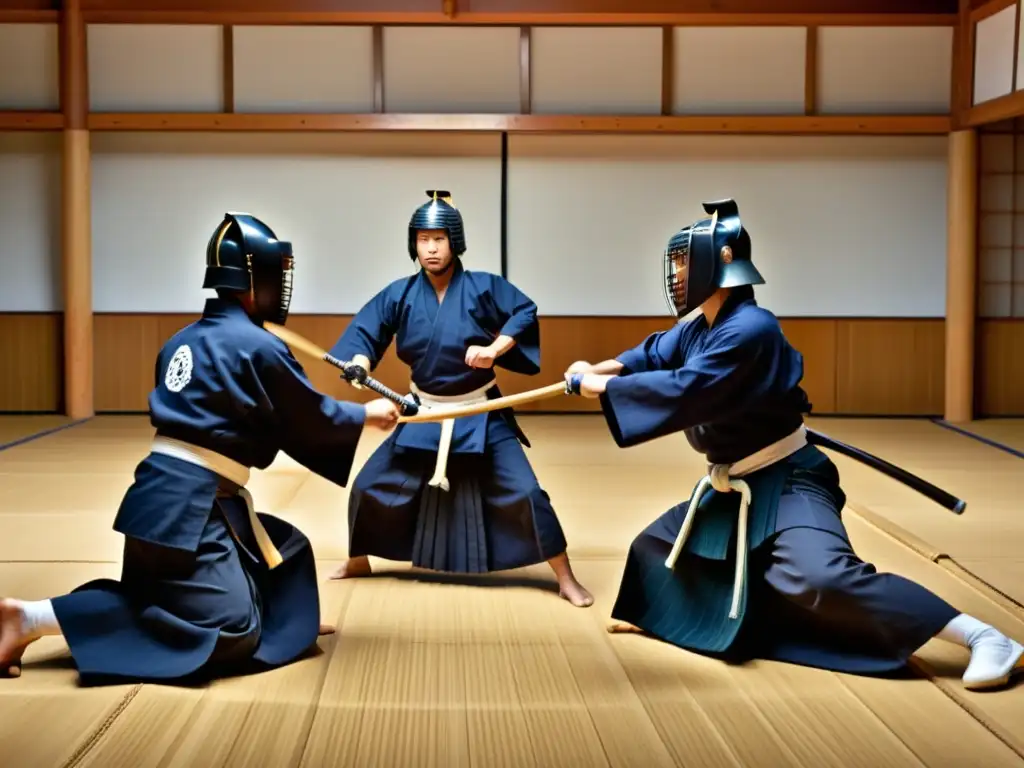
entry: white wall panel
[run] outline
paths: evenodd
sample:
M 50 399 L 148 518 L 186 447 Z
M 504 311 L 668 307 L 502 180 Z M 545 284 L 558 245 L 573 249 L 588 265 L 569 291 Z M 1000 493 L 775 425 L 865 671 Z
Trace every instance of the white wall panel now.
M 1016 21 L 1016 6 L 1013 5 L 980 21 L 975 28 L 975 50 L 973 96 L 973 103 L 978 104 L 1010 93 L 1014 87 L 1013 80 L 1014 44 Z
M 260 26 L 236 26 L 232 28 L 234 63 L 234 104 L 236 112 L 337 112 L 360 113 L 372 112 L 374 107 L 373 56 L 372 27 Z
M 950 104 L 953 41 L 952 27 L 821 27 L 818 32 L 818 109 L 822 113 L 870 114 L 874 113 L 935 114 L 948 112 Z
M 552 315 L 648 315 L 665 313 L 661 258 L 668 239 L 678 229 L 702 215 L 701 201 L 735 197 L 753 238 L 756 263 L 768 281 L 757 293 L 765 305 L 782 316 L 881 316 L 942 317 L 945 311 L 946 207 L 946 139 L 939 137 L 718 137 L 676 136 L 640 137 L 596 136 L 549 137 L 511 135 L 509 147 L 509 277 L 538 302 L 541 313 Z
M 674 31 L 674 77 L 673 112 L 677 114 L 802 114 L 805 102 L 806 30 L 801 27 L 676 27 Z M 708 67 L 714 67 L 714 77 L 708 77 Z
M 207 293 L 201 289 L 206 242 L 226 210 L 245 210 L 264 219 L 282 238 L 293 241 L 297 260 L 293 311 L 299 313 L 352 313 L 387 283 L 414 271 L 407 249 L 407 225 L 412 212 L 426 200 L 425 189 L 449 189 L 466 220 L 468 251 L 463 260 L 468 268 L 500 271 L 500 139 L 498 135 L 309 134 L 108 134 L 93 136 L 93 219 L 94 305 L 97 312 L 190 312 L 199 310 Z
M 520 32 L 518 27 L 385 27 L 383 31 L 383 63 L 385 112 L 446 113 L 516 113 L 520 111 Z
M 531 87 L 533 113 L 578 114 L 661 114 L 662 31 L 659 27 L 577 28 L 555 27 L 534 27 L 531 33 Z
M 90 106 L 93 111 L 182 112 L 206 111 L 219 112 L 223 107 L 223 39 L 221 26 L 183 25 L 113 25 L 88 25 L 88 53 Z
M 0 274 L 0 312 L 59 312 L 62 306 L 60 254 L 61 242 L 61 139 L 59 134 L 25 132 L 21 133 L 0 133 L 0 229 Z
M 34 110 L 47 111 L 60 109 L 58 25 L 54 24 L 0 24 L 0 110 Z

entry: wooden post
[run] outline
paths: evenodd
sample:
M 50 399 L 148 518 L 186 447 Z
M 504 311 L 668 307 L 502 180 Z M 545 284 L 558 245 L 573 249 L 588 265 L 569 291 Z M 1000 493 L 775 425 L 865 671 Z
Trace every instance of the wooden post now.
M 65 413 L 76 420 L 94 415 L 92 278 L 91 261 L 90 139 L 87 125 L 88 105 L 86 31 L 80 0 L 65 0 L 60 27 L 61 99 L 64 117 L 62 192 L 62 256 L 64 291 L 64 389 Z
M 955 423 L 971 422 L 974 414 L 975 344 L 977 295 L 977 188 L 978 138 L 975 129 L 953 131 L 949 136 L 947 194 L 948 206 L 947 278 L 945 368 L 945 420 Z

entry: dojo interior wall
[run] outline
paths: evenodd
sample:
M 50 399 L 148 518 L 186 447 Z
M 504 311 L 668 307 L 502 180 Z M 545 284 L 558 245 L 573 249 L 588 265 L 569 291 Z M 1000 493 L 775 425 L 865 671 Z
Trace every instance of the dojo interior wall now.
M 607 357 L 668 323 L 659 289 L 661 251 L 669 234 L 698 213 L 701 199 L 732 195 L 739 199 L 769 282 L 760 292 L 807 358 L 806 384 L 817 412 L 874 415 L 937 414 L 942 412 L 946 236 L 945 137 L 648 136 L 628 135 L 512 136 L 508 148 L 508 276 L 539 301 L 544 339 L 543 374 L 532 380 L 501 376 L 508 392 L 553 381 L 572 359 Z M 498 133 L 149 133 L 92 132 L 92 236 L 96 409 L 108 412 L 144 410 L 158 347 L 201 308 L 202 249 L 221 209 L 255 210 L 295 242 L 299 261 L 292 321 L 296 329 L 326 347 L 337 338 L 354 310 L 386 282 L 412 270 L 404 245 L 404 224 L 428 187 L 451 187 L 468 221 L 471 265 L 500 269 L 501 138 Z M 520 28 L 383 28 L 382 95 L 373 92 L 373 30 L 368 27 L 234 27 L 230 67 L 223 67 L 225 36 L 214 26 L 89 25 L 90 108 L 94 111 L 218 112 L 230 105 L 234 112 L 372 112 L 379 97 L 385 112 L 516 113 L 526 106 L 534 114 L 660 114 L 662 103 L 661 28 L 533 28 L 527 97 L 519 71 Z M 816 30 L 817 68 L 808 78 L 806 28 L 674 28 L 672 114 L 800 114 L 810 104 L 821 114 L 943 114 L 950 109 L 952 28 L 938 27 L 824 27 Z M 0 341 L 9 362 L 0 371 L 0 411 L 53 411 L 61 408 L 60 136 L 39 132 L 0 134 L 0 266 Z M 0 109 L 58 109 L 56 26 L 0 24 Z M 1014 317 L 982 320 L 980 399 L 990 415 L 1024 411 L 1018 398 L 991 394 L 1019 390 L 1017 373 L 985 362 L 1002 354 L 1006 327 L 1019 328 Z M 703 73 L 709 58 L 724 48 L 735 52 L 712 89 Z M 349 397 L 331 371 L 309 365 L 315 383 Z M 406 379 L 391 352 L 380 378 L 402 387 Z M 567 399 L 562 408 L 590 410 L 593 403 Z

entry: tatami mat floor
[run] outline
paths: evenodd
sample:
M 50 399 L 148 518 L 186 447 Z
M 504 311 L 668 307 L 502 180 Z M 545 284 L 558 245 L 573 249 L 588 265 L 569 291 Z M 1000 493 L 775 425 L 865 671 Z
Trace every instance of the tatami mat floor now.
M 985 439 L 999 443 L 1013 451 L 1024 453 L 1024 418 L 1014 418 L 1010 419 L 987 419 L 979 420 L 963 426 L 963 428 Z
M 966 652 L 935 640 L 920 651 L 916 677 L 883 681 L 763 662 L 735 668 L 642 637 L 609 635 L 604 630 L 629 542 L 656 514 L 688 495 L 703 466 L 681 436 L 624 451 L 615 448 L 599 416 L 523 416 L 535 469 L 561 515 L 577 573 L 598 600 L 589 611 L 559 601 L 546 566 L 471 582 L 412 572 L 403 564 L 376 562 L 377 576 L 363 580 L 323 584 L 324 620 L 337 622 L 338 634 L 320 639 L 320 653 L 284 669 L 195 689 L 150 685 L 79 689 L 61 641 L 50 637 L 34 645 L 23 678 L 0 681 L 0 765 L 24 768 L 56 766 L 375 766 L 401 768 L 420 766 L 766 766 L 1024 766 L 1024 688 L 974 695 L 959 687 Z M 810 425 L 906 467 L 969 500 L 962 518 L 844 457 L 836 457 L 851 502 L 844 516 L 857 549 L 880 568 L 916 578 L 958 606 L 1018 637 L 1024 637 L 1024 516 L 1017 512 L 1024 490 L 1021 459 L 925 421 L 813 419 Z M 113 514 L 152 433 L 145 417 L 102 417 L 0 452 L 0 593 L 39 599 L 119 570 L 120 538 L 109 529 Z M 258 507 L 299 523 L 315 543 L 324 575 L 346 554 L 345 492 L 282 458 L 250 483 Z M 368 438 L 361 447 L 357 468 L 378 442 Z M 0 443 L 10 429 L 0 418 Z

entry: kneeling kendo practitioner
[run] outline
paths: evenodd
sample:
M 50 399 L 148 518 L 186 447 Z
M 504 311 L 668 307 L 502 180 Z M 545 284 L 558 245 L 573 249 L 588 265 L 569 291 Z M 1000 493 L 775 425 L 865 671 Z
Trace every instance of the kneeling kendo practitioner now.
M 350 558 L 334 575 L 335 579 L 369 574 L 368 556 L 411 562 L 416 567 L 452 573 L 482 573 L 519 568 L 547 561 L 555 573 L 563 597 L 578 607 L 590 606 L 594 599 L 576 580 L 567 557 L 565 536 L 547 493 L 539 484 L 521 444 L 530 446 L 509 408 L 430 423 L 402 423 L 374 453 L 356 477 L 349 500 Z M 500 396 L 493 369 L 497 366 L 525 375 L 539 374 L 539 328 L 535 303 L 501 276 L 463 268 L 461 258 L 467 247 L 463 219 L 447 193 L 439 191 L 413 213 L 408 228 L 408 256 L 421 267 L 412 276 L 392 282 L 369 301 L 354 318 L 330 353 L 372 372 L 394 338 L 399 359 L 410 367 L 412 396 L 425 408 L 475 404 Z
M 63 635 L 83 683 L 195 679 L 286 664 L 303 656 L 330 627 L 321 626 L 317 575 L 311 545 L 302 532 L 276 517 L 255 512 L 246 486 L 252 466 L 264 470 L 281 450 L 312 471 L 339 485 L 346 484 L 363 426 L 391 429 L 397 422 L 398 409 L 386 399 L 363 404 L 337 401 L 316 391 L 286 345 L 261 326 L 263 322 L 285 323 L 290 303 L 293 265 L 292 247 L 256 217 L 229 213 L 209 241 L 204 287 L 217 290 L 218 298 L 207 300 L 201 319 L 176 333 L 159 353 L 149 407 L 156 436 L 119 508 L 113 528 L 125 536 L 121 580 L 96 579 L 65 595 L 42 601 L 0 600 L 0 672 L 19 675 L 24 647 L 44 635 Z
M 751 241 L 732 199 L 703 205 L 709 215 L 673 235 L 666 250 L 666 297 L 678 319 L 699 308 L 695 318 L 648 337 L 638 346 L 600 364 L 575 363 L 565 375 L 570 389 L 599 400 L 610 431 L 621 448 L 682 431 L 693 448 L 706 456 L 710 472 L 697 488 L 696 511 L 683 501 L 653 522 L 632 542 L 614 609 L 612 631 L 640 631 L 685 649 L 736 660 L 758 657 L 851 673 L 882 674 L 900 671 L 915 651 L 935 636 L 970 648 L 971 657 L 962 682 L 976 690 L 1004 685 L 1022 667 L 1022 646 L 993 628 L 961 612 L 920 585 L 898 575 L 878 572 L 854 553 L 840 514 L 846 503 L 837 468 L 820 449 L 808 442 L 802 416 L 811 409 L 802 387 L 803 357 L 787 341 L 774 314 L 756 305 L 752 286 L 765 282 L 751 261 Z M 747 496 L 737 478 L 750 488 Z

